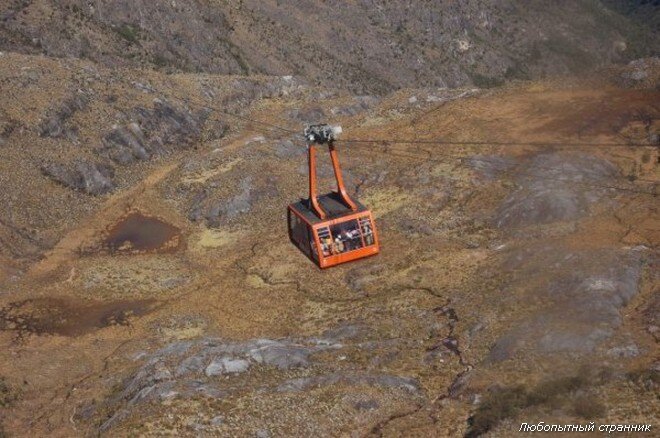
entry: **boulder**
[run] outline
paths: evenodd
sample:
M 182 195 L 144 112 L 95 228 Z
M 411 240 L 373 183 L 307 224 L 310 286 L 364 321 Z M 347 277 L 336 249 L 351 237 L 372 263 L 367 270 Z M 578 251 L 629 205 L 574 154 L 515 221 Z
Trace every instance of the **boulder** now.
M 110 192 L 115 188 L 115 184 L 112 179 L 114 178 L 114 170 L 112 166 L 102 163 L 96 163 L 86 160 L 78 160 L 68 164 L 56 163 L 49 163 L 42 165 L 41 169 L 44 174 L 61 184 L 72 189 L 79 190 L 92 195 L 101 195 Z
M 203 110 L 194 114 L 185 108 L 180 108 L 160 99 L 154 99 L 154 108 L 134 107 L 127 115 L 129 122 L 120 126 L 115 126 L 103 137 L 103 145 L 98 152 L 107 156 L 119 164 L 127 164 L 137 160 L 147 160 L 154 156 L 163 155 L 178 150 L 188 149 L 200 139 L 203 126 L 209 114 L 209 110 Z M 224 135 L 224 131 L 220 132 L 214 131 L 214 135 Z
M 577 154 L 545 153 L 536 156 L 518 167 L 513 173 L 518 188 L 507 197 L 498 208 L 493 219 L 493 224 L 498 228 L 520 228 L 525 226 L 546 224 L 555 222 L 575 220 L 588 214 L 592 205 L 607 195 L 607 187 L 618 174 L 618 169 L 611 163 L 593 155 Z M 503 165 L 496 168 L 504 170 Z
M 75 128 L 67 126 L 67 122 L 76 112 L 85 108 L 88 102 L 88 97 L 83 93 L 79 92 L 74 95 L 64 100 L 58 107 L 51 110 L 49 116 L 41 123 L 40 130 L 41 137 L 49 137 L 53 138 L 68 137 L 75 133 Z
M 549 354 L 566 352 L 584 354 L 594 352 L 603 341 L 611 337 L 622 322 L 621 312 L 637 292 L 642 274 L 643 259 L 642 252 L 635 250 L 588 250 L 571 253 L 559 247 L 545 247 L 522 252 L 516 251 L 503 265 L 503 269 L 517 270 L 518 279 L 513 281 L 509 287 L 525 287 L 523 301 L 545 303 L 542 307 L 524 316 L 516 325 L 497 340 L 489 353 L 489 360 L 496 362 L 508 359 L 520 352 L 540 354 Z M 525 289 L 528 284 L 541 284 L 538 288 Z M 630 354 L 627 349 L 615 353 Z M 525 305 L 520 305 L 521 312 Z

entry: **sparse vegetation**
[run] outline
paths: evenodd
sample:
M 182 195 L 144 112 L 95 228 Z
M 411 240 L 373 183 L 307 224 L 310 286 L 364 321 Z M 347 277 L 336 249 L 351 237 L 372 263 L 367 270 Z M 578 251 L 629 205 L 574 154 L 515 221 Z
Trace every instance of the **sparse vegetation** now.
M 649 390 L 657 388 L 660 384 L 660 372 L 656 370 L 652 369 L 640 369 L 629 372 L 626 376 L 628 380 L 635 383 L 645 389 Z
M 0 376 L 0 409 L 4 409 L 10 406 L 16 399 L 16 394 L 8 384 L 4 378 Z M 2 417 L 0 414 L 0 438 L 8 438 L 9 436 L 5 430 L 2 423 Z
M 5 408 L 9 406 L 16 398 L 15 394 L 10 387 L 4 378 L 0 376 L 0 408 Z
M 582 418 L 589 419 L 600 417 L 606 413 L 606 407 L 597 399 L 588 393 L 588 388 L 604 383 L 609 377 L 606 372 L 592 374 L 586 369 L 580 369 L 576 375 L 542 381 L 530 390 L 521 385 L 509 387 L 499 387 L 491 389 L 470 420 L 470 429 L 465 437 L 477 437 L 495 428 L 500 422 L 516 416 L 523 410 L 528 408 L 548 406 L 554 409 L 567 409 L 567 405 L 571 405 L 569 412 Z
M 515 416 L 522 409 L 528 405 L 528 393 L 522 385 L 508 388 L 498 388 L 489 392 L 486 397 L 470 420 L 470 429 L 465 437 L 476 437 L 492 429 L 503 420 Z
M 656 402 L 658 375 L 651 367 L 658 328 L 652 253 L 660 241 L 653 228 L 658 151 L 652 147 L 658 139 L 660 61 L 645 59 L 573 78 L 562 76 L 583 50 L 603 67 L 629 53 L 624 21 L 608 26 L 579 2 L 439 2 L 323 5 L 318 2 L 256 2 L 242 8 L 227 2 L 123 0 L 113 3 L 40 0 L 8 14 L 0 49 L 0 80 L 10 93 L 0 93 L 0 299 L 0 377 L 0 438 L 9 435 L 84 435 L 323 436 L 338 430 L 371 430 L 374 434 L 435 436 L 442 431 L 469 431 L 468 436 L 516 433 L 516 421 L 581 422 L 643 418 Z M 346 138 L 373 140 L 347 144 L 342 159 L 349 191 L 374 212 L 385 250 L 379 256 L 334 270 L 319 271 L 287 241 L 284 207 L 307 194 L 306 150 L 299 128 L 319 121 L 344 125 Z M 328 156 L 319 156 L 319 189 L 334 188 Z M 617 374 L 575 369 L 575 363 L 607 363 Z M 571 147 L 582 142 L 623 147 Z M 635 364 L 644 368 L 624 375 Z
M 127 24 L 123 24 L 116 27 L 115 30 L 119 36 L 120 36 L 124 39 L 131 44 L 136 44 L 139 40 L 139 29 L 133 25 Z
M 579 417 L 586 419 L 591 419 L 601 417 L 606 413 L 606 409 L 605 405 L 596 398 L 592 396 L 583 395 L 576 398 L 574 402 L 574 414 Z
M 155 54 L 152 59 L 152 63 L 156 66 L 161 68 L 166 67 L 170 64 L 167 58 L 159 54 Z

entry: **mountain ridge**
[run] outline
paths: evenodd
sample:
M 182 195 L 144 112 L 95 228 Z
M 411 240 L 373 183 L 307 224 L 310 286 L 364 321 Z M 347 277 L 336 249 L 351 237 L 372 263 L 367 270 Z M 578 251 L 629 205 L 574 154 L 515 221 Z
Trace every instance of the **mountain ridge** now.
M 110 66 L 144 67 L 173 72 L 179 71 L 232 74 L 296 75 L 315 84 L 349 89 L 358 93 L 385 94 L 401 87 L 438 86 L 494 86 L 511 79 L 536 79 L 559 74 L 576 73 L 615 62 L 623 62 L 660 53 L 656 29 L 640 23 L 639 9 L 622 9 L 598 0 L 549 2 L 501 0 L 494 2 L 480 0 L 404 3 L 364 0 L 354 2 L 301 0 L 284 2 L 276 0 L 256 1 L 181 0 L 174 2 L 100 0 L 92 4 L 83 0 L 35 0 L 28 2 L 12 2 L 0 10 L 0 49 L 51 56 L 85 58 Z

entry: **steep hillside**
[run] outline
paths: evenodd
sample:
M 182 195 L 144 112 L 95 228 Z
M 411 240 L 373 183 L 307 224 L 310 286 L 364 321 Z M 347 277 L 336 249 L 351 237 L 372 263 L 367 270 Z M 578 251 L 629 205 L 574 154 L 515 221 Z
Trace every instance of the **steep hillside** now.
M 289 79 L 158 73 L 131 69 L 106 69 L 85 61 L 3 53 L 0 81 L 12 93 L 3 93 L 0 249 L 0 422 L 8 435 L 101 436 L 333 436 L 344 434 L 367 436 L 476 436 L 486 433 L 508 437 L 523 422 L 658 424 L 657 376 L 658 308 L 657 246 L 660 241 L 657 211 L 659 102 L 657 59 L 600 72 L 597 78 L 520 83 L 497 89 L 406 89 L 384 98 L 360 97 L 307 87 Z M 382 242 L 381 255 L 321 272 L 287 240 L 284 206 L 306 194 L 305 150 L 297 135 L 243 119 L 231 119 L 205 107 L 214 102 L 248 117 L 297 130 L 304 122 L 333 118 L 351 138 L 406 138 L 454 140 L 454 146 L 357 144 L 340 145 L 349 189 L 374 210 Z M 320 167 L 323 188 L 333 180 L 327 166 Z M 552 145 L 577 140 L 598 145 L 590 147 Z M 466 139 L 489 139 L 485 145 L 459 144 Z M 500 145 L 496 142 L 529 142 L 525 145 Z
M 0 49 L 60 57 L 85 58 L 113 66 L 146 66 L 167 71 L 203 72 L 241 74 L 295 75 L 314 83 L 335 87 L 347 87 L 359 93 L 384 93 L 401 87 L 422 86 L 492 86 L 511 79 L 535 78 L 578 71 L 658 53 L 660 40 L 653 26 L 641 26 L 628 10 L 605 5 L 598 0 L 548 2 L 544 1 L 486 0 L 402 2 L 362 0 L 356 2 L 307 0 L 281 1 L 246 0 L 242 1 L 202 0 L 153 1 L 149 0 L 103 0 L 92 2 L 81 0 L 11 0 L 0 6 Z
M 0 3 L 0 436 L 151 436 L 364 437 L 433 436 L 512 436 L 523 424 L 637 424 L 660 428 L 660 296 L 658 188 L 660 181 L 660 61 L 658 54 L 657 1 L 369 0 L 8 0 Z M 292 245 L 287 234 L 286 205 L 307 196 L 306 146 L 299 131 L 308 123 L 341 123 L 347 142 L 337 142 L 348 190 L 374 212 L 382 251 L 376 256 L 321 271 Z M 327 153 L 320 151 L 320 189 L 335 188 Z

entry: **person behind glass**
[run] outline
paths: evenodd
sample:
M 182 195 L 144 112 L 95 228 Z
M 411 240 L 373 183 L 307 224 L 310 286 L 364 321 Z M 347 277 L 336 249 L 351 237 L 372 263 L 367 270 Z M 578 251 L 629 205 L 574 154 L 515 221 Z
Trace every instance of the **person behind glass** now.
M 333 248 L 334 253 L 337 254 L 344 252 L 345 248 L 344 244 L 340 236 L 338 234 L 335 239 L 334 241 Z
M 370 245 L 373 244 L 373 234 L 370 226 L 368 223 L 363 225 L 363 233 L 365 240 L 366 245 Z
M 340 237 L 342 242 L 344 246 L 344 251 L 349 251 L 353 249 L 352 247 L 352 243 L 349 232 L 345 230 L 344 230 L 340 233 Z
M 333 245 L 331 238 L 327 237 L 326 237 L 321 240 L 321 249 L 322 247 L 323 256 L 326 257 L 330 255 L 331 253 L 331 249 Z

